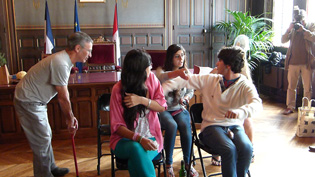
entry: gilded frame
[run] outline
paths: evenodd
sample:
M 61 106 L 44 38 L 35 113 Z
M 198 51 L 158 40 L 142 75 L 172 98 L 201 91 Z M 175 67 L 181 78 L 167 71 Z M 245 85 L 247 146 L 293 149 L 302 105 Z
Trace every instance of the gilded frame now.
M 89 2 L 94 3 L 106 3 L 106 0 L 79 0 L 80 3 L 91 3 Z

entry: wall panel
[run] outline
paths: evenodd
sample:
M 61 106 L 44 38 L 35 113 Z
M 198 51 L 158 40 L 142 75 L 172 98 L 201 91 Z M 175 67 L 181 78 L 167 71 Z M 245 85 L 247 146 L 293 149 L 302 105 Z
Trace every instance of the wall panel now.
M 165 5 L 165 0 L 149 1 L 137 0 L 133 0 L 124 5 L 122 1 L 117 2 L 119 18 L 119 25 L 122 27 L 131 27 L 149 26 L 162 27 L 166 25 L 164 21 L 165 15 L 164 7 Z M 78 15 L 81 29 L 90 27 L 101 28 L 111 28 L 113 24 L 115 1 L 111 0 L 107 0 L 106 3 L 80 3 L 78 0 Z M 14 11 L 17 29 L 34 27 L 41 28 L 44 26 L 45 7 L 45 0 L 36 0 L 37 6 L 33 5 L 35 1 L 27 0 L 15 0 L 13 2 L 15 7 Z M 53 28 L 60 26 L 73 29 L 74 13 L 74 0 L 50 0 L 52 1 L 47 1 L 50 15 L 51 24 Z
M 88 100 L 84 101 L 79 101 L 75 104 L 77 104 L 78 111 L 77 109 L 78 114 L 77 118 L 79 122 L 79 127 L 85 128 L 94 127 L 92 126 L 93 124 L 92 119 L 87 119 L 87 117 L 92 117 L 92 111 L 95 111 L 93 110 L 92 109 L 92 102 L 91 100 Z
M 194 14 L 195 12 L 194 19 L 194 25 L 197 26 L 204 26 L 204 1 L 202 0 L 195 0 L 194 3 Z
M 17 133 L 17 120 L 14 114 L 14 106 L 12 105 L 10 106 L 2 106 L 0 107 L 1 125 L 1 133 Z
M 136 40 L 135 46 L 148 46 L 148 39 L 147 35 L 143 35 L 139 34 L 140 35 L 135 35 L 135 42 Z
M 178 23 L 179 21 L 179 26 L 188 26 L 190 25 L 189 21 L 190 23 L 190 4 L 189 6 L 190 1 L 188 0 L 182 0 L 180 1 L 179 2 L 179 13 L 180 15 L 178 16 L 179 20 Z
M 162 28 L 146 28 L 144 29 L 133 28 L 129 29 L 120 29 L 121 50 L 122 56 L 126 53 L 133 48 L 143 48 L 157 50 L 166 49 L 165 38 L 165 30 Z M 18 49 L 19 53 L 19 59 L 18 63 L 20 70 L 28 71 L 28 69 L 39 61 L 44 48 L 43 30 L 39 29 L 22 29 L 17 31 L 18 37 L 17 41 L 21 41 Z M 52 31 L 54 32 L 55 50 L 56 52 L 60 51 L 66 48 L 67 42 L 67 37 L 72 34 L 73 30 L 65 29 L 56 29 Z M 111 40 L 112 29 L 90 29 L 81 31 L 88 33 L 93 39 L 97 39 L 100 35 L 105 36 L 106 39 Z M 154 31 L 154 33 L 151 32 Z

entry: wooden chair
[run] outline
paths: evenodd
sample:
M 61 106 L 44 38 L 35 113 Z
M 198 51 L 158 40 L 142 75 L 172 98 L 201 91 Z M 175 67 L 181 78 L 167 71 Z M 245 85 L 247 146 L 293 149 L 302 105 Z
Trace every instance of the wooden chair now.
M 159 66 L 163 67 L 164 65 L 164 63 L 166 59 L 166 52 L 168 51 L 164 50 L 146 50 L 147 53 L 150 54 L 152 62 L 152 70 L 156 70 Z
M 98 72 L 115 71 L 117 66 L 116 55 L 115 42 L 95 42 L 93 45 L 92 53 L 92 57 L 89 58 L 87 62 L 88 71 L 91 72 Z

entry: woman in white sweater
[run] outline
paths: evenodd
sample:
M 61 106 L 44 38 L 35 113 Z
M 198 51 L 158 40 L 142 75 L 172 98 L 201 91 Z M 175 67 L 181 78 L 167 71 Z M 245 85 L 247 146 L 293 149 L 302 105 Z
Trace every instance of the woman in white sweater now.
M 243 127 L 244 119 L 253 117 L 253 114 L 261 110 L 262 110 L 262 102 L 258 94 L 254 85 L 240 73 L 244 65 L 244 51 L 238 47 L 226 47 L 221 49 L 218 55 L 219 60 L 216 65 L 218 70 L 218 74 L 198 75 L 190 75 L 188 80 L 185 80 L 178 77 L 174 79 L 164 82 L 162 86 L 165 94 L 175 89 L 185 87 L 200 90 L 203 96 L 203 105 L 205 109 L 203 110 L 202 115 L 203 120 L 201 126 L 200 138 L 203 143 L 212 148 L 222 157 L 222 172 L 224 177 L 237 177 L 245 176 L 249 168 L 252 156 L 252 144 L 245 132 Z M 234 136 L 228 136 L 231 135 L 229 131 L 233 132 Z

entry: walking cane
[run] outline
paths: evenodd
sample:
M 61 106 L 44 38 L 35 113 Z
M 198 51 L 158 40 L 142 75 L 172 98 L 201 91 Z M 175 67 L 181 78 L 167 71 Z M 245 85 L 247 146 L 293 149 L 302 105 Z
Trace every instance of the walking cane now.
M 73 153 L 75 165 L 76 173 L 76 177 L 79 177 L 78 168 L 76 156 L 75 144 L 74 139 L 74 134 L 72 134 L 72 143 Z

